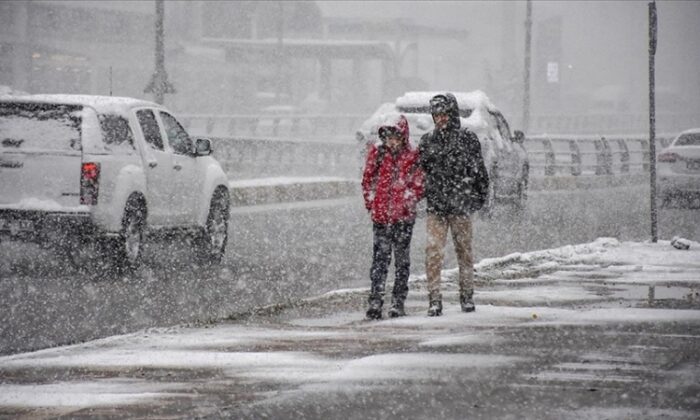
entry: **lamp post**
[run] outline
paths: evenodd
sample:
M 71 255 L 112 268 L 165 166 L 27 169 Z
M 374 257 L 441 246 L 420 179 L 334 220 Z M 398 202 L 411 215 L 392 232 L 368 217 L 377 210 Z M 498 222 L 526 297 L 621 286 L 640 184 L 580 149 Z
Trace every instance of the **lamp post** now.
M 648 2 L 649 20 L 649 46 L 648 50 L 649 60 L 649 142 L 650 152 L 649 156 L 650 162 L 650 199 L 651 221 L 651 230 L 652 242 L 656 243 L 658 239 L 657 227 L 656 184 L 656 156 L 655 133 L 655 57 L 657 42 L 657 14 L 655 1 Z
M 156 13 L 155 20 L 155 70 L 149 82 L 144 91 L 146 93 L 153 93 L 155 102 L 163 105 L 165 93 L 176 93 L 173 85 L 169 82 L 165 66 L 164 39 L 164 0 L 155 0 Z
M 531 47 L 532 15 L 532 4 L 531 0 L 527 0 L 526 7 L 526 14 L 525 27 L 526 31 L 525 36 L 524 72 L 523 108 L 522 123 L 522 129 L 526 134 L 529 128 L 530 112 L 530 79 L 531 57 Z

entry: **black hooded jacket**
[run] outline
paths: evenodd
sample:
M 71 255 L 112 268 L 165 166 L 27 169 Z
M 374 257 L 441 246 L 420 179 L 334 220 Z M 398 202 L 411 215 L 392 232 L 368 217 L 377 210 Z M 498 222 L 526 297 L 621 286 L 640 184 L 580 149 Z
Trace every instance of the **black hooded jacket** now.
M 431 132 L 422 136 L 419 147 L 420 162 L 425 174 L 425 196 L 427 200 L 427 213 L 444 216 L 449 215 L 468 215 L 482 208 L 488 194 L 489 178 L 484 162 L 479 141 L 476 135 L 467 129 L 461 129 L 458 104 L 454 95 L 448 93 L 444 95 L 448 105 L 447 112 L 450 117 L 449 126 L 442 130 L 436 128 Z

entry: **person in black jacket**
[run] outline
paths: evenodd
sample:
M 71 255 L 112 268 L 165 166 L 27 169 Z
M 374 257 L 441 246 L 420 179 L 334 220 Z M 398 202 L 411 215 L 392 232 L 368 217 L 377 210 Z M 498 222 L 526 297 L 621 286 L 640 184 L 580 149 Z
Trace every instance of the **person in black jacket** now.
M 458 103 L 454 95 L 447 93 L 434 96 L 430 101 L 430 109 L 435 125 L 435 129 L 421 138 L 419 149 L 420 162 L 425 174 L 425 196 L 427 200 L 427 231 L 426 264 L 429 298 L 428 316 L 438 316 L 442 314 L 442 297 L 440 291 L 440 278 L 448 229 L 451 230 L 459 267 L 460 302 L 462 311 L 471 312 L 475 310 L 473 298 L 473 267 L 471 214 L 480 209 L 484 204 L 488 193 L 489 179 L 478 138 L 473 132 L 461 128 Z

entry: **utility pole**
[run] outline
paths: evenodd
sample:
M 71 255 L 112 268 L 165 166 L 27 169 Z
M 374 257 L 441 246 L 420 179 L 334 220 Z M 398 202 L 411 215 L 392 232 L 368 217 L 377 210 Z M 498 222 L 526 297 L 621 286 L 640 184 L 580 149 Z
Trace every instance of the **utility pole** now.
M 657 13 L 655 0 L 648 3 L 649 21 L 649 46 L 648 50 L 649 60 L 649 143 L 650 151 L 649 155 L 650 163 L 650 199 L 651 221 L 651 234 L 653 244 L 658 241 L 657 225 L 656 184 L 656 157 L 655 134 L 655 58 L 657 42 Z
M 282 95 L 284 88 L 285 81 L 283 75 L 285 71 L 284 69 L 285 63 L 284 42 L 285 30 L 284 2 L 280 1 L 278 3 L 279 11 L 278 9 L 277 38 L 277 72 L 276 95 L 277 105 L 282 104 Z
M 168 77 L 165 68 L 164 39 L 164 0 L 155 0 L 156 13 L 155 20 L 155 70 L 151 79 L 143 92 L 154 94 L 154 99 L 157 104 L 164 104 L 164 93 L 176 93 L 173 85 L 168 81 Z
M 532 16 L 532 4 L 531 0 L 527 0 L 526 4 L 525 37 L 524 71 L 523 109 L 522 120 L 522 131 L 527 133 L 529 129 L 530 111 L 530 80 L 531 58 L 531 48 Z

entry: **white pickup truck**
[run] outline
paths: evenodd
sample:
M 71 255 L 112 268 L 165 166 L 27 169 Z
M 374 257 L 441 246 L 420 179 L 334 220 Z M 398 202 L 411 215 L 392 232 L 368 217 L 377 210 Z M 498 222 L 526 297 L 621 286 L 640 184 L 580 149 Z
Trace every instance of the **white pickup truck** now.
M 120 270 L 132 270 L 139 265 L 145 234 L 159 231 L 178 231 L 193 235 L 197 259 L 204 263 L 217 263 L 221 261 L 228 240 L 229 194 L 227 176 L 212 155 L 211 141 L 207 139 L 192 139 L 167 109 L 155 103 L 129 98 L 70 95 L 30 95 L 14 97 L 0 97 L 0 240 L 24 240 L 56 245 L 76 266 L 82 263 L 85 249 L 99 249 Z

